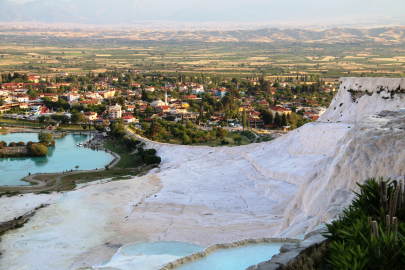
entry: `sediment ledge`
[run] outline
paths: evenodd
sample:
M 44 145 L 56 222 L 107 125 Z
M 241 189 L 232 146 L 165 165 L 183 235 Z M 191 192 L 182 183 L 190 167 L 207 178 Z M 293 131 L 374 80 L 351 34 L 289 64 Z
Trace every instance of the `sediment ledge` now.
M 290 238 L 251 238 L 229 243 L 216 244 L 209 246 L 204 250 L 187 256 L 176 260 L 167 264 L 158 270 L 166 270 L 173 269 L 179 266 L 200 258 L 205 257 L 210 253 L 218 249 L 226 249 L 233 248 L 244 245 L 248 244 L 269 243 L 285 243 L 300 244 L 302 240 Z

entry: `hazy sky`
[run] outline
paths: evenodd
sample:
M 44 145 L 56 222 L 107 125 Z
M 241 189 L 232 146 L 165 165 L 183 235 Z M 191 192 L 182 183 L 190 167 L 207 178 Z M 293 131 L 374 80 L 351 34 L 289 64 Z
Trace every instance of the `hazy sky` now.
M 5 0 L 0 0 L 0 21 L 19 21 L 23 18 L 28 21 L 49 22 L 57 22 L 106 23 L 129 23 L 143 21 L 161 21 L 192 22 L 199 23 L 220 21 L 237 22 L 279 22 L 319 20 L 326 23 L 338 20 L 345 24 L 345 17 L 360 23 L 367 20 L 372 22 L 405 24 L 405 0 L 8 0 L 8 3 L 15 3 L 24 4 L 19 7 L 10 7 Z

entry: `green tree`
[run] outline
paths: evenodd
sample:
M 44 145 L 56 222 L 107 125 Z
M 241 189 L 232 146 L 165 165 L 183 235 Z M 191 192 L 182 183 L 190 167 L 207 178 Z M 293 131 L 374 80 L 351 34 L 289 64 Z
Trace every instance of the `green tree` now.
M 84 131 L 85 130 L 87 129 L 87 125 L 83 125 L 82 127 Z
M 278 112 L 276 112 L 274 120 L 274 124 L 276 127 L 280 127 L 282 123 L 282 121 L 281 117 Z
M 145 89 L 142 89 L 141 95 L 141 99 L 144 101 L 147 101 L 149 97 L 148 96 L 147 91 L 146 93 Z
M 150 128 L 150 124 L 146 122 L 142 122 L 141 127 L 141 129 L 145 131 L 149 129 Z
M 227 135 L 227 130 L 224 129 L 220 127 L 218 128 L 217 128 L 216 132 L 216 136 L 220 138 L 220 139 L 224 139 Z
M 244 131 L 247 125 L 246 120 L 247 120 L 246 115 L 246 111 L 247 110 L 243 109 L 242 117 L 242 121 L 243 129 Z
M 159 134 L 161 133 L 163 129 L 161 125 L 162 124 L 159 124 L 155 119 L 152 123 L 152 124 L 149 129 L 149 133 L 150 137 L 154 138 Z
M 191 140 L 189 136 L 188 135 L 184 135 L 183 137 L 183 141 L 182 144 L 187 145 L 191 143 Z
M 52 133 L 42 132 L 38 134 L 38 138 L 39 142 L 47 146 L 52 145 L 56 142 L 55 141 Z
M 85 115 L 83 113 L 75 112 L 77 113 L 72 113 L 71 120 L 72 122 L 77 124 L 78 123 L 85 123 L 86 121 Z
M 145 110 L 145 112 L 149 114 L 153 113 L 153 107 L 152 107 L 148 105 Z
M 116 137 L 119 137 L 125 134 L 125 125 L 124 123 L 120 121 L 115 121 L 117 122 L 112 123 L 111 128 L 111 134 Z
M 33 144 L 30 148 L 31 152 L 36 156 L 44 156 L 48 154 L 48 150 L 47 147 L 42 144 Z
M 241 145 L 242 141 L 242 136 L 238 134 L 235 134 L 233 138 L 234 142 L 235 140 L 235 144 L 238 143 L 236 144 Z
M 288 124 L 287 119 L 285 114 L 282 115 L 282 120 L 281 125 L 283 126 L 287 126 Z
M 1 97 L 0 99 L 0 106 L 3 106 L 4 105 L 4 101 Z

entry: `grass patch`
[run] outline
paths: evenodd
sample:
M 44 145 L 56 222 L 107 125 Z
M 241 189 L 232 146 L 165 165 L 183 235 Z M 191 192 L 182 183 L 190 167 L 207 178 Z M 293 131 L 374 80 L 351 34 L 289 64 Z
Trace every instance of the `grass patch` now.
M 74 186 L 75 187 L 77 183 L 85 183 L 103 179 L 112 178 L 115 180 L 119 180 L 130 179 L 134 176 L 138 175 L 140 171 L 132 168 L 133 169 L 112 169 L 100 171 L 94 171 L 68 175 L 61 178 L 61 185 L 56 188 L 56 190 L 60 191 L 72 189 L 71 187 Z
M 242 135 L 250 140 L 254 140 L 256 137 L 251 131 L 245 130 L 246 131 L 242 131 L 241 134 Z
M 114 147 L 112 143 L 108 142 L 104 144 L 104 147 L 109 150 L 116 153 L 117 154 L 121 157 L 120 161 L 114 166 L 117 168 L 131 168 L 136 166 L 135 162 L 134 164 L 134 159 L 133 155 L 130 154 L 125 151 L 122 147 L 123 146 L 116 146 Z

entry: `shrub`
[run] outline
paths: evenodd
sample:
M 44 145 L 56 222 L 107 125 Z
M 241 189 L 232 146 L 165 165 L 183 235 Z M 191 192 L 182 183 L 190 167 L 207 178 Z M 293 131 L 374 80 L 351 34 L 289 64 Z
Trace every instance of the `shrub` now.
M 388 179 L 387 181 L 377 181 L 373 178 L 366 181 L 363 185 L 359 184 L 361 192 L 356 194 L 356 198 L 350 206 L 343 211 L 343 216 L 327 225 L 327 233 L 323 235 L 332 241 L 330 247 L 328 261 L 333 265 L 335 269 L 403 269 L 399 266 L 405 259 L 405 230 L 404 215 L 405 211 L 403 203 L 398 203 L 399 185 L 395 184 Z M 397 224 L 393 225 L 395 219 Z
M 154 156 L 146 155 L 144 159 L 144 161 L 147 165 L 156 164 L 160 164 L 161 160 L 161 158 L 157 156 L 153 155 Z
M 30 146 L 29 150 L 31 151 L 33 155 L 38 156 L 44 156 L 49 153 L 47 147 L 42 144 L 38 143 Z
M 9 145 L 11 147 L 13 147 L 17 144 L 14 142 L 10 142 Z
M 223 139 L 222 141 L 221 139 L 221 144 L 224 145 L 228 145 L 229 143 L 227 140 Z

